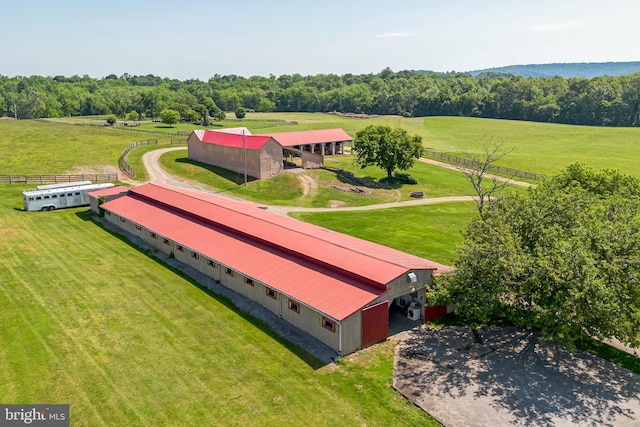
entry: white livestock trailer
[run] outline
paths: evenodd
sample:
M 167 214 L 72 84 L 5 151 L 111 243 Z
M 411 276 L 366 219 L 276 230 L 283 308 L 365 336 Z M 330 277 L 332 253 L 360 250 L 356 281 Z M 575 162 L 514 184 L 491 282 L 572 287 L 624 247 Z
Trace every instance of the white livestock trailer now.
M 85 206 L 90 204 L 88 193 L 97 190 L 115 186 L 111 183 L 92 184 L 89 180 L 62 184 L 57 184 L 40 186 L 34 190 L 23 191 L 23 205 L 25 211 L 45 211 L 63 208 Z

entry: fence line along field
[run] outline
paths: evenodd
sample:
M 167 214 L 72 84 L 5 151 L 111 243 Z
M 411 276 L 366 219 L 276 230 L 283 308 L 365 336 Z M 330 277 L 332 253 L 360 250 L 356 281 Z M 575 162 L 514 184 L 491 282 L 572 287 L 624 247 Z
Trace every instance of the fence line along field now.
M 390 388 L 393 362 L 393 343 L 389 342 L 352 355 L 333 366 L 322 366 L 307 354 L 279 338 L 256 319 L 238 311 L 225 300 L 209 294 L 191 280 L 93 222 L 84 207 L 48 212 L 22 212 L 22 191 L 33 186 L 18 184 L 0 186 L 0 326 L 0 402 L 31 403 L 70 403 L 73 425 L 255 425 L 334 424 L 344 426 L 437 425 L 434 421 Z M 329 114 L 289 114 L 264 114 L 262 118 L 295 121 L 300 124 L 271 128 L 267 132 L 341 127 L 352 134 L 370 124 L 401 126 L 424 137 L 425 148 L 456 155 L 472 149 L 475 138 L 494 137 L 516 147 L 501 165 L 548 175 L 578 159 L 596 168 L 609 167 L 638 175 L 637 160 L 640 156 L 640 129 L 613 129 L 460 118 L 399 118 L 352 119 Z M 90 126 L 75 126 L 29 121 L 0 121 L 0 174 L 72 174 L 78 170 L 101 174 L 107 168 L 115 168 L 123 149 L 146 135 Z M 418 238 L 414 228 L 397 243 L 413 249 L 417 240 L 444 243 L 472 207 L 467 205 L 464 212 L 443 208 L 438 216 L 444 221 L 455 212 L 456 222 L 448 227 L 426 227 Z M 367 221 L 403 227 L 403 222 L 429 222 L 427 210 L 415 209 L 388 217 L 367 213 Z M 349 228 L 352 216 L 335 216 L 340 227 Z M 448 180 L 452 177 L 424 172 L 420 177 Z M 158 145 L 169 145 L 170 136 L 158 138 Z M 363 229 L 371 237 L 382 233 L 376 229 Z M 436 194 L 439 182 L 428 182 Z M 328 214 L 317 220 L 327 222 Z

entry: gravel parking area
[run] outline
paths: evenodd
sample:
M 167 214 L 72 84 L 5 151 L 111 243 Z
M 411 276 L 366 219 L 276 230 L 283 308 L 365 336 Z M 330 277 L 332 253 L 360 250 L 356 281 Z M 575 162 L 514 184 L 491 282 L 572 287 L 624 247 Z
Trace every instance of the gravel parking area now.
M 486 327 L 478 330 L 482 344 L 477 344 L 471 328 L 457 327 L 444 327 L 436 329 L 424 325 L 405 334 L 395 352 L 394 387 L 410 400 L 448 427 L 499 426 L 610 426 L 621 427 L 640 426 L 640 376 L 600 358 L 579 350 L 573 353 L 558 344 L 540 345 L 536 333 L 515 328 Z

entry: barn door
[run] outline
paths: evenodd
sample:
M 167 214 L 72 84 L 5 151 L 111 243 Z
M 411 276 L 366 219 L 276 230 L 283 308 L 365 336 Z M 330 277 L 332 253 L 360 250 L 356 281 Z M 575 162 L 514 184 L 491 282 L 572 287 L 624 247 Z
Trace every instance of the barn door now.
M 388 337 L 388 309 L 389 301 L 384 301 L 377 304 L 364 308 L 361 315 L 362 323 L 362 348 L 364 348 L 384 340 Z

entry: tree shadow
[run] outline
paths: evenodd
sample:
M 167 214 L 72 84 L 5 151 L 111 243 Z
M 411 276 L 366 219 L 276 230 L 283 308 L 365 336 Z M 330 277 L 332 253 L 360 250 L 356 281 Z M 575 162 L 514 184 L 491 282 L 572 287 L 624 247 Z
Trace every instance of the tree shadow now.
M 478 425 L 483 415 L 497 421 L 491 425 L 520 425 L 552 426 L 559 422 L 580 425 L 618 426 L 640 424 L 640 376 L 622 367 L 580 350 L 573 353 L 557 343 L 542 346 L 537 332 L 515 328 L 486 327 L 478 330 L 482 343 L 477 343 L 470 327 L 445 326 L 437 329 L 426 327 L 412 331 L 408 339 L 398 348 L 394 386 L 437 419 L 467 417 L 464 425 Z M 487 407 L 491 407 L 495 413 L 487 415 Z
M 353 173 L 345 170 L 325 167 L 325 170 L 329 171 L 335 174 L 337 180 L 344 184 L 349 185 L 364 187 L 371 189 L 378 189 L 391 190 L 400 188 L 405 184 L 401 181 L 394 178 L 388 179 L 387 178 L 380 180 L 370 176 L 357 176 Z

